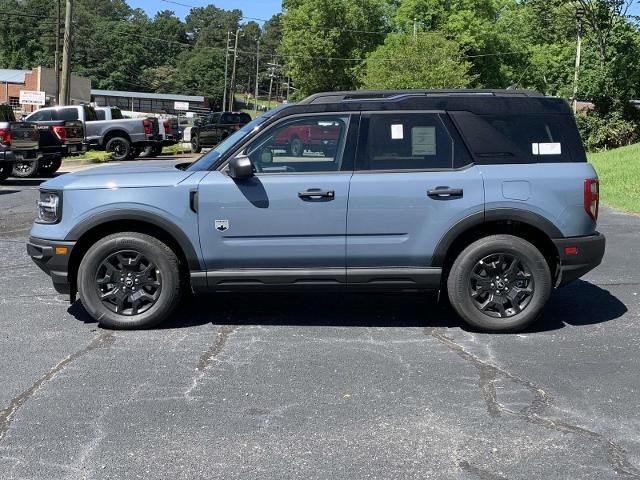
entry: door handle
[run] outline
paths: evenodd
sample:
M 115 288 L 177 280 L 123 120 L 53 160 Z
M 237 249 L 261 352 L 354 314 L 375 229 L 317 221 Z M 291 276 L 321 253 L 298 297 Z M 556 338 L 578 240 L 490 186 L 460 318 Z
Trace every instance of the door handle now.
M 298 197 L 304 200 L 307 199 L 315 199 L 326 198 L 331 199 L 335 198 L 335 191 L 331 190 L 313 189 L 309 189 L 305 191 L 298 192 Z
M 459 197 L 463 197 L 463 189 L 459 188 L 439 187 L 434 188 L 436 189 L 431 189 L 427 191 L 427 195 L 432 198 L 440 198 Z

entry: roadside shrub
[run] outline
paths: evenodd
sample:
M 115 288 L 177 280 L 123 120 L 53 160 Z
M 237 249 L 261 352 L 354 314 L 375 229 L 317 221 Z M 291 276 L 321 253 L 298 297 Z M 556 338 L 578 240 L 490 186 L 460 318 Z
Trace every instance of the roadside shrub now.
M 576 120 L 584 144 L 587 151 L 596 151 L 610 149 L 628 145 L 637 142 L 640 138 L 640 125 L 637 121 L 626 118 L 619 112 L 613 112 L 603 117 L 592 111 L 592 112 L 578 114 Z

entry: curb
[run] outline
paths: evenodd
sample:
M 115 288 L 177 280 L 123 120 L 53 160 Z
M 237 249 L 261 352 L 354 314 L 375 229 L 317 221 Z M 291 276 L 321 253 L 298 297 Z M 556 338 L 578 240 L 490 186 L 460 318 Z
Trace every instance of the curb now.
M 67 158 L 64 158 L 62 164 L 62 165 L 71 166 L 75 165 L 77 166 L 95 164 L 109 163 L 112 160 L 101 160 L 96 158 L 94 159 L 85 159 L 75 160 Z

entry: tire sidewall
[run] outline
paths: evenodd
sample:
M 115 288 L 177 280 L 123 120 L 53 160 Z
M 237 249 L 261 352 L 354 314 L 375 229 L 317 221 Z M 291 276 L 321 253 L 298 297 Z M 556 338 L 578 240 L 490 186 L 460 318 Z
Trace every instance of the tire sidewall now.
M 179 285 L 180 279 L 176 264 L 171 261 L 167 249 L 160 242 L 146 240 L 154 238 L 141 235 L 126 235 L 122 236 L 110 236 L 97 243 L 90 248 L 82 259 L 78 273 L 78 286 L 80 297 L 85 308 L 102 326 L 121 329 L 136 328 L 147 328 L 158 324 L 168 316 L 176 305 L 179 292 Z M 150 309 L 138 315 L 128 316 L 116 314 L 103 305 L 99 297 L 95 282 L 95 276 L 102 261 L 110 255 L 121 250 L 134 250 L 143 254 L 157 266 L 161 273 L 162 284 L 160 298 Z
M 464 320 L 475 327 L 484 330 L 496 332 L 511 332 L 521 330 L 537 319 L 540 315 L 550 296 L 552 285 L 549 267 L 543 255 L 530 243 L 518 237 L 507 235 L 496 235 L 478 240 L 466 248 L 457 258 L 450 272 L 447 284 L 451 304 Z M 470 294 L 469 277 L 477 262 L 485 257 L 495 253 L 508 253 L 519 259 L 532 274 L 534 285 L 534 293 L 530 302 L 523 311 L 511 317 L 505 318 L 495 318 L 482 313 L 475 305 Z
M 301 141 L 298 137 L 294 137 L 291 141 L 291 153 L 292 155 L 297 157 L 302 156 L 304 152 L 304 148 Z
M 198 134 L 194 134 L 194 135 L 191 139 L 191 149 L 193 153 L 200 153 L 201 149 L 200 142 Z
M 0 181 L 2 181 L 6 180 L 11 176 L 13 169 L 13 163 L 9 162 L 3 162 L 1 163 L 0 164 Z
M 27 178 L 35 176 L 37 174 L 39 166 L 39 160 L 30 160 L 28 161 L 16 161 L 13 166 L 12 176 L 20 178 Z M 26 163 L 29 164 L 29 168 L 25 170 L 18 170 L 19 165 Z

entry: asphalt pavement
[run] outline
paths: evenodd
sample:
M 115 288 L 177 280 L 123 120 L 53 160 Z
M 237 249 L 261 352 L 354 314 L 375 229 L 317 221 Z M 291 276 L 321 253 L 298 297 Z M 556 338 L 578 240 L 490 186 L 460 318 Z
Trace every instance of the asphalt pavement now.
M 438 306 L 432 296 L 413 294 L 277 294 L 217 295 L 189 298 L 163 327 L 146 331 L 112 331 L 100 329 L 79 304 L 70 305 L 52 289 L 50 279 L 29 260 L 25 248 L 40 180 L 8 180 L 0 189 L 0 479 L 409 479 L 640 479 L 640 218 L 602 208 L 600 228 L 609 238 L 604 264 L 574 285 L 555 291 L 541 322 L 525 333 L 504 335 L 479 334 L 466 329 L 449 309 Z

